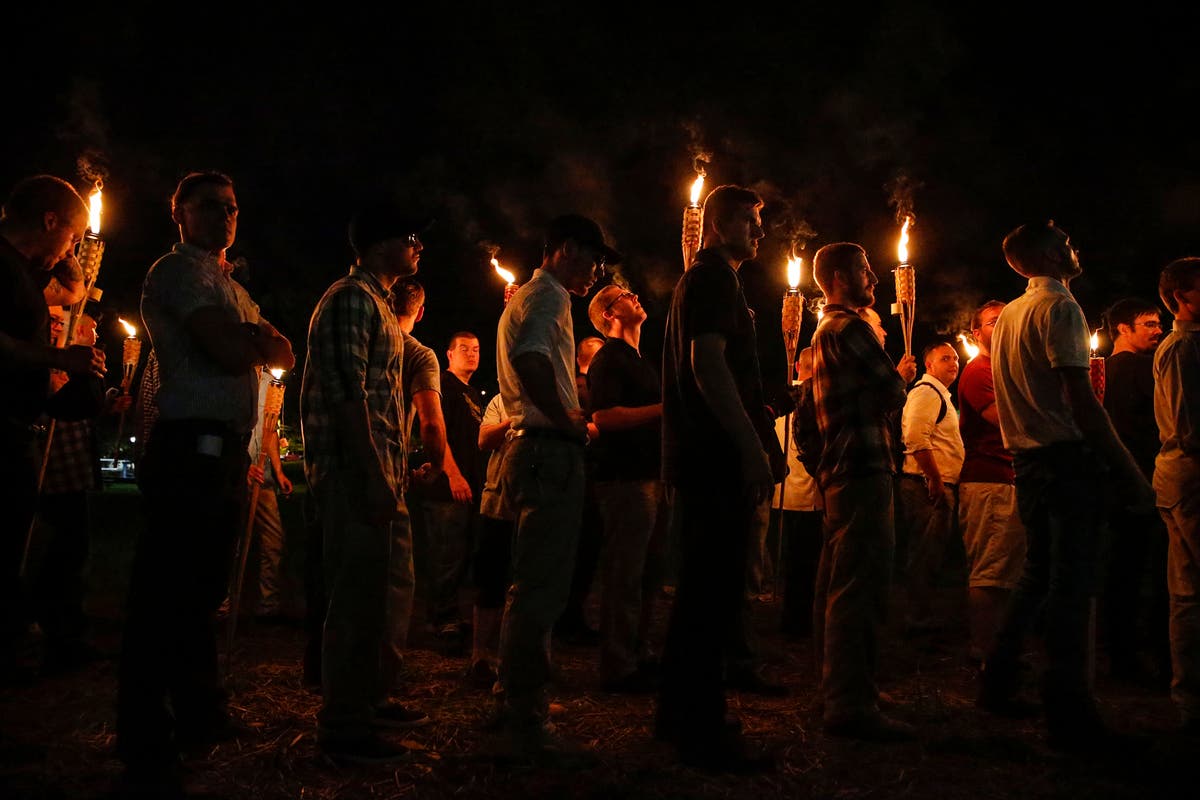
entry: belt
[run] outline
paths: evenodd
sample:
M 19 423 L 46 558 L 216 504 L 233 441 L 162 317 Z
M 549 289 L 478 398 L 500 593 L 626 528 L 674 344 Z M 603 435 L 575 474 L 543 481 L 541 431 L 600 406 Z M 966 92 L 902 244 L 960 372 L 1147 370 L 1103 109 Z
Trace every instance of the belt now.
M 926 478 L 922 473 L 921 475 L 905 472 L 900 473 L 900 477 L 916 481 L 926 482 Z M 950 488 L 955 488 L 958 484 L 954 482 L 943 481 L 943 485 Z
M 585 446 L 587 442 L 586 438 L 557 429 L 547 428 L 523 428 L 511 430 L 509 434 L 509 438 L 542 439 L 561 441 L 581 446 Z

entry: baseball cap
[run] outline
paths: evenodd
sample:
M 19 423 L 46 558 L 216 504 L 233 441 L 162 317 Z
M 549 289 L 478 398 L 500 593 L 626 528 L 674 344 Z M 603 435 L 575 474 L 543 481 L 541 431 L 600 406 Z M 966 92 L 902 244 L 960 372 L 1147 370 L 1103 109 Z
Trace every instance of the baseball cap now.
M 578 244 L 595 250 L 603 263 L 607 265 L 619 263 L 622 259 L 622 255 L 606 244 L 602 229 L 596 222 L 584 216 L 576 214 L 570 214 L 557 217 L 548 224 L 545 237 L 545 247 L 547 254 L 568 240 L 573 240 Z
M 422 235 L 431 227 L 435 220 L 431 217 L 418 215 L 390 201 L 367 204 L 355 214 L 349 225 L 349 240 L 359 258 L 374 244 L 392 239 L 413 237 Z

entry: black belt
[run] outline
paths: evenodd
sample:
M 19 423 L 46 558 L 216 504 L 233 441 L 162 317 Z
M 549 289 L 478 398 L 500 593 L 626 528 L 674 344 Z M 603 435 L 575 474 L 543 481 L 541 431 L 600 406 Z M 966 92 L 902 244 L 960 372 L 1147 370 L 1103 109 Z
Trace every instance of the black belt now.
M 538 439 L 546 439 L 566 442 L 582 446 L 587 444 L 586 438 L 557 429 L 547 428 L 523 428 L 513 430 L 511 434 L 513 438 Z
M 923 482 L 927 482 L 927 478 L 923 475 L 901 472 L 900 477 Z M 954 489 L 958 483 L 943 481 L 943 485 Z

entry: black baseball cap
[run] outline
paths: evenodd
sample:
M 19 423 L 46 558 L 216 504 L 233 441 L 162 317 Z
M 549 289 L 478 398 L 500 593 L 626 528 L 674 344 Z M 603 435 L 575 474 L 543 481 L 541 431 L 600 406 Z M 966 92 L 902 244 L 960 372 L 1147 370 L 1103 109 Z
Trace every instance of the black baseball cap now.
M 623 255 L 606 244 L 602 229 L 596 222 L 587 217 L 576 214 L 568 214 L 553 219 L 547 226 L 545 238 L 545 252 L 550 253 L 567 240 L 572 240 L 597 252 L 603 264 L 609 265 L 620 263 Z
M 374 244 L 392 239 L 401 239 L 423 235 L 433 224 L 435 220 L 431 217 L 415 214 L 391 201 L 382 201 L 363 206 L 354 216 L 349 225 L 349 240 L 359 258 Z

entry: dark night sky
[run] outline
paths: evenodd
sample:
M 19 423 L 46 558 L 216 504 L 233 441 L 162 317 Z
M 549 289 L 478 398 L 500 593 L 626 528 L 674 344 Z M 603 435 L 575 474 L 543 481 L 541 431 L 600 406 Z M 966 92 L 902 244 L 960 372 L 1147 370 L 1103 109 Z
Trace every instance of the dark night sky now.
M 765 196 L 768 238 L 744 272 L 770 363 L 776 343 L 786 250 L 803 242 L 806 265 L 819 245 L 848 238 L 864 244 L 881 279 L 880 306 L 891 302 L 896 233 L 895 188 L 903 188 L 917 219 L 911 248 L 917 271 L 917 339 L 962 328 L 968 311 L 984 299 L 1015 297 L 1024 283 L 1004 265 L 998 242 L 1022 221 L 1052 217 L 1073 236 L 1086 272 L 1072 287 L 1094 325 L 1105 305 L 1125 294 L 1154 298 L 1157 270 L 1174 256 L 1200 253 L 1200 143 L 1188 123 L 1199 99 L 1192 19 L 1140 16 L 1104 21 L 1043 11 L 1034 19 L 961 5 L 946 13 L 928 2 L 825 7 L 732 5 L 708 17 L 649 7 L 621 20 L 592 9 L 475 8 L 469 3 L 334 19 L 279 6 L 271 19 L 210 19 L 188 26 L 117 15 L 38 27 L 48 43 L 17 39 L 6 75 L 2 191 L 27 174 L 52 172 L 87 187 L 75 164 L 84 155 L 106 169 L 106 252 L 99 279 L 107 323 L 134 313 L 144 271 L 177 239 L 166 201 L 181 174 L 213 167 L 234 176 L 242 211 L 233 255 L 247 258 L 252 294 L 301 351 L 309 313 L 324 287 L 351 263 L 345 226 L 359 197 L 383 187 L 436 215 L 419 276 L 429 291 L 427 318 L 415 333 L 440 353 L 451 330 L 473 328 L 492 349 L 503 284 L 487 266 L 487 242 L 500 246 L 499 259 L 524 281 L 538 264 L 540 225 L 556 213 L 580 211 L 597 217 L 629 259 L 622 272 L 650 311 L 644 349 L 655 356 L 670 289 L 680 272 L 680 218 L 697 150 L 710 152 L 709 187 L 729 181 L 753 186 Z M 581 299 L 576 306 L 578 334 L 589 333 Z M 486 357 L 479 376 L 492 380 L 492 361 Z

